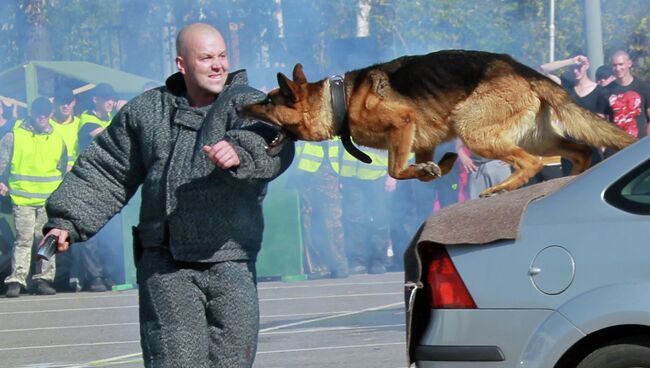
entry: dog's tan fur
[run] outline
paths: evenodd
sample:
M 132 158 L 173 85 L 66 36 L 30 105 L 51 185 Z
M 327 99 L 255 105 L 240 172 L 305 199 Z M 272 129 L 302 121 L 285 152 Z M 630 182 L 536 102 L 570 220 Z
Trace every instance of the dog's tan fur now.
M 355 142 L 361 145 L 389 150 L 389 174 L 396 179 L 416 178 L 427 181 L 449 172 L 455 158 L 441 162 L 440 167 L 431 162 L 436 145 L 458 136 L 470 150 L 483 157 L 505 161 L 513 167 L 513 174 L 504 181 L 484 191 L 482 196 L 515 189 L 523 185 L 544 167 L 540 156 L 564 156 L 573 163 L 573 175 L 588 169 L 591 157 L 591 146 L 621 149 L 634 142 L 635 138 L 592 113 L 574 104 L 563 89 L 548 78 L 505 55 L 474 51 L 450 50 L 419 56 L 407 56 L 385 63 L 346 73 L 344 78 L 350 133 Z M 308 83 L 299 63 L 293 70 L 293 81 L 278 73 L 279 88 L 270 92 L 266 101 L 241 108 L 240 115 L 261 119 L 283 127 L 300 140 L 319 141 L 330 139 L 336 135 L 329 79 Z M 408 165 L 408 156 L 412 150 L 416 156 L 416 164 Z M 555 115 L 561 122 L 562 131 L 551 123 Z

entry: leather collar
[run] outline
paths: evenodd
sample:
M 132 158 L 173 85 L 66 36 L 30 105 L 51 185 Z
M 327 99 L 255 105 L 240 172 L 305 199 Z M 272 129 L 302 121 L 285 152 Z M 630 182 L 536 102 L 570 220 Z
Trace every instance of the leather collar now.
M 339 75 L 335 75 L 329 78 L 332 104 L 336 130 L 335 129 L 335 134 L 340 136 L 343 146 L 348 153 L 359 160 L 368 164 L 372 162 L 372 159 L 366 154 L 360 150 L 352 143 L 349 129 L 347 107 L 345 92 L 344 78 Z

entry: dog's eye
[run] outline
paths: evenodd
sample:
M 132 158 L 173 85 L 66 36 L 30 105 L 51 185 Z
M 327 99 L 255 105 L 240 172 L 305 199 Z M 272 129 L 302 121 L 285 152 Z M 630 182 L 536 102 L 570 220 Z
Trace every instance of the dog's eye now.
M 273 102 L 270 96 L 267 96 L 265 100 L 262 102 L 265 104 L 272 104 Z

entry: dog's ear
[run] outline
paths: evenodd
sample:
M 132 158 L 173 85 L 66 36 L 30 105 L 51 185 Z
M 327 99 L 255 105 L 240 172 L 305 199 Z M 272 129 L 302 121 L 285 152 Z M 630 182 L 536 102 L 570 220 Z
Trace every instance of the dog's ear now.
M 372 109 L 383 100 L 386 96 L 387 89 L 389 88 L 387 76 L 383 72 L 376 70 L 372 70 L 368 75 L 371 85 L 371 93 L 368 94 L 365 101 L 365 107 L 368 111 Z
M 295 83 L 290 80 L 282 73 L 277 73 L 277 77 L 280 93 L 290 101 L 294 103 L 298 102 L 298 87 Z
M 305 75 L 303 71 L 303 66 L 299 63 L 297 64 L 296 64 L 293 70 L 293 81 L 296 83 L 300 84 L 304 84 L 308 83 Z
M 389 86 L 389 83 L 387 75 L 385 73 L 378 70 L 374 70 L 369 73 L 369 78 L 371 82 L 373 92 L 377 95 L 382 98 L 386 97 L 386 92 Z

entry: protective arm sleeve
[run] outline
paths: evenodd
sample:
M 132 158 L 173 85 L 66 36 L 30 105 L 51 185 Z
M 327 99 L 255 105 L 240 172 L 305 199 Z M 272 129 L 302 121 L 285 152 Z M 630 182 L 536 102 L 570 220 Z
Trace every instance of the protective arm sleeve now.
M 225 140 L 232 144 L 240 159 L 240 165 L 230 172 L 237 179 L 252 179 L 271 180 L 279 176 L 291 165 L 295 152 L 295 145 L 291 139 L 285 139 L 279 147 L 274 147 L 272 152 L 269 148 L 274 139 L 281 133 L 280 129 L 264 122 L 239 118 L 233 108 L 240 104 L 255 103 L 266 96 L 260 92 L 257 94 L 250 94 L 236 102 L 228 115 L 230 129 L 226 132 Z
M 67 174 L 59 187 L 49 198 L 45 206 L 49 220 L 43 229 L 57 228 L 69 231 L 72 242 L 84 241 L 91 237 L 128 202 L 144 179 L 146 171 L 140 152 L 137 136 L 137 128 L 129 108 L 125 107 L 115 117 L 107 129 L 101 133 L 79 157 L 73 169 Z

